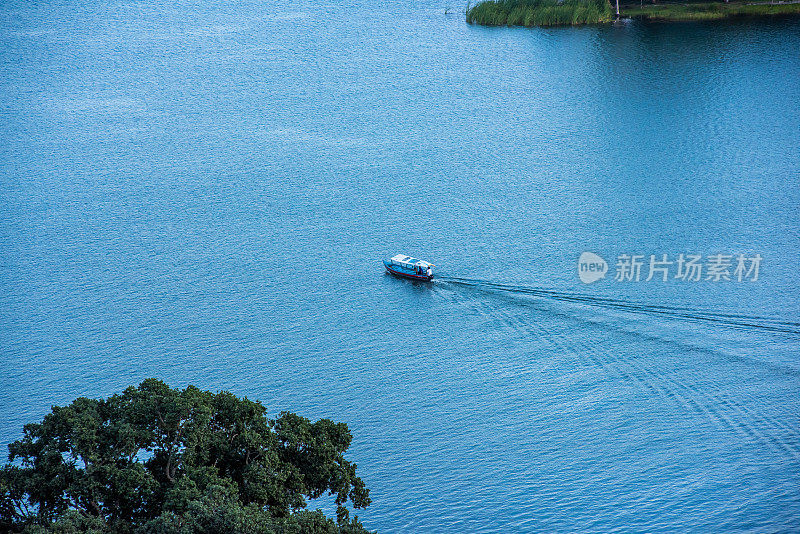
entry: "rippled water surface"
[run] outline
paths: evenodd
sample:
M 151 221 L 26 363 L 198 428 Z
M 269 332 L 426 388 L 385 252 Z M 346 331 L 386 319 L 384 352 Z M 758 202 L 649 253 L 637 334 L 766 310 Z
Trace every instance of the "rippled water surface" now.
M 442 2 L 9 2 L 0 9 L 0 445 L 20 437 L 22 425 L 79 395 L 106 396 L 148 376 L 260 398 L 273 414 L 285 409 L 348 422 L 355 437 L 350 453 L 370 489 L 374 504 L 359 514 L 367 526 L 385 532 L 659 531 L 780 531 L 800 529 L 800 189 L 800 23 L 789 20 L 532 30 L 467 26 L 458 5 Z M 618 254 L 759 254 L 764 257 L 758 281 L 613 281 Z M 408 283 L 383 274 L 380 259 L 401 251 L 436 262 L 439 278 L 433 285 Z M 577 278 L 576 261 L 583 250 L 603 255 L 613 270 L 605 280 L 585 286 Z

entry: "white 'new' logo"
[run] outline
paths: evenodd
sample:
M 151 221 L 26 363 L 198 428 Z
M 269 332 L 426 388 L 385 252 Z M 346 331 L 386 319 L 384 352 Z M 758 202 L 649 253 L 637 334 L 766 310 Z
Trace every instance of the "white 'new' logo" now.
M 592 283 L 605 277 L 608 270 L 608 264 L 603 258 L 596 254 L 591 252 L 583 252 L 578 261 L 578 274 L 581 281 L 587 284 Z

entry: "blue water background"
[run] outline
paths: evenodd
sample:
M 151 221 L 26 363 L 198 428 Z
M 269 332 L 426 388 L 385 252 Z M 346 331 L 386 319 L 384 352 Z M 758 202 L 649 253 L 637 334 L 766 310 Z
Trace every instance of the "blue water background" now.
M 21 436 L 21 426 L 80 395 L 106 396 L 150 376 L 261 399 L 273 415 L 283 410 L 348 422 L 355 438 L 349 454 L 370 489 L 374 504 L 358 514 L 368 527 L 384 532 L 661 531 L 779 531 L 800 529 L 800 83 L 800 22 L 787 20 L 542 29 L 484 28 L 465 24 L 461 6 L 444 1 L 322 2 L 4 2 L 0 8 L 0 447 Z M 759 254 L 764 257 L 758 282 L 614 282 L 580 283 L 575 264 L 582 251 L 597 252 L 613 266 L 618 254 Z M 383 274 L 380 259 L 402 251 L 438 264 L 434 285 L 406 283 Z

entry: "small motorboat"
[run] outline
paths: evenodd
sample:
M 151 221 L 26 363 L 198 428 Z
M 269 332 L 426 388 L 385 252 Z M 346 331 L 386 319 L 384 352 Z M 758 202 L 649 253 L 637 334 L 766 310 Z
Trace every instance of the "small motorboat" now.
M 433 278 L 433 272 L 432 268 L 434 265 L 428 262 L 404 255 L 398 254 L 391 258 L 382 260 L 387 271 L 394 275 L 417 280 L 431 281 Z

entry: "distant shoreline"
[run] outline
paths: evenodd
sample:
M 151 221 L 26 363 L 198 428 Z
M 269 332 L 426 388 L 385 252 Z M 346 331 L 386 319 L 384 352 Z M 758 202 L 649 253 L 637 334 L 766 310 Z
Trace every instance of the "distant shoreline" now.
M 598 24 L 614 21 L 615 11 L 609 0 L 503 0 L 486 0 L 466 9 L 466 19 L 468 23 L 491 26 L 526 26 L 524 27 Z M 776 2 L 729 2 L 667 3 L 663 4 L 643 3 L 638 4 L 620 3 L 620 17 L 655 22 L 678 21 L 708 21 L 738 18 L 786 16 L 800 15 L 800 0 Z
M 782 16 L 791 15 L 800 15 L 800 2 L 773 2 L 731 2 L 727 3 L 719 2 L 674 4 L 653 4 L 640 6 L 630 5 L 621 6 L 621 16 L 650 21 L 682 21 L 705 20 L 721 20 L 735 18 Z

